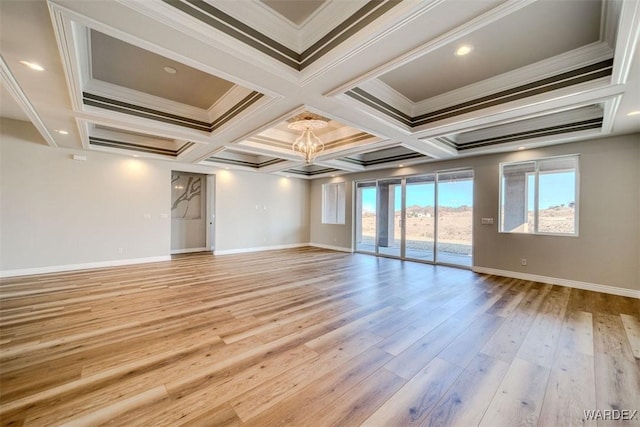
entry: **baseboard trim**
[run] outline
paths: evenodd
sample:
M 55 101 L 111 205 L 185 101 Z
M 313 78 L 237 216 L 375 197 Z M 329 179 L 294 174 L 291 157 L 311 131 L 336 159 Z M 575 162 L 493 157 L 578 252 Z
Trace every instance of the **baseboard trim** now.
M 565 286 L 567 287 L 610 294 L 615 295 L 640 299 L 640 291 L 606 285 L 577 281 L 566 279 L 510 271 L 474 266 L 472 269 L 474 272 L 493 275 L 532 281 L 555 285 Z
M 328 245 L 316 243 L 310 243 L 309 246 L 314 247 L 331 250 L 343 252 L 351 253 L 355 252 L 350 248 L 347 248 L 343 247 Z
M 210 252 L 211 250 L 206 247 L 200 247 L 202 248 L 198 248 L 180 249 L 172 250 L 169 252 L 173 255 L 190 253 L 201 252 Z
M 87 263 L 73 264 L 22 269 L 6 270 L 0 271 L 0 277 L 4 278 L 21 276 L 45 274 L 79 270 L 122 266 L 155 262 L 168 261 L 172 260 L 170 256 L 159 256 L 155 257 L 150 257 L 108 261 Z
M 276 245 L 270 246 L 258 247 L 244 248 L 224 250 L 214 250 L 214 255 L 226 255 L 235 254 L 256 252 L 273 250 L 286 249 L 299 248 L 304 247 L 308 247 L 310 243 L 298 243 L 296 244 Z

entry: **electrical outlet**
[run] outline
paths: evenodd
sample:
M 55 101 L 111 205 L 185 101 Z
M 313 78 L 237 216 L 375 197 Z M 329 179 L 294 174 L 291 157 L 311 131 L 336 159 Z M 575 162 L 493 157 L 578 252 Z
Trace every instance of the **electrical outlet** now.
M 527 259 L 523 258 L 521 260 L 521 265 L 523 266 L 527 266 Z

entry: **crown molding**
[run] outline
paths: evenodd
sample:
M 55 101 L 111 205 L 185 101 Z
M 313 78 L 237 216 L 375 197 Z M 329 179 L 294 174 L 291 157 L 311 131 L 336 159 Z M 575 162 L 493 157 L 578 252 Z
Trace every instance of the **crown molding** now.
M 298 28 L 299 34 L 297 44 L 298 52 L 303 52 L 309 48 L 326 34 L 328 29 L 333 28 L 336 24 L 336 17 L 345 16 L 351 16 L 367 3 L 367 0 L 354 0 L 350 1 L 339 1 L 337 2 L 327 1 L 317 10 Z
M 625 90 L 623 85 L 609 85 L 609 77 L 599 79 L 556 90 L 551 94 L 545 93 L 483 109 L 482 117 L 478 117 L 477 113 L 472 112 L 416 127 L 414 136 L 421 139 L 463 132 L 479 128 L 542 115 L 602 102 L 612 97 L 622 94 Z
M 513 87 L 535 82 L 599 62 L 613 57 L 613 50 L 605 42 L 595 42 L 588 45 L 554 57 L 546 59 L 522 68 L 502 74 L 414 104 L 410 115 L 414 117 L 426 113 L 487 96 Z
M 389 128 L 391 128 L 407 136 L 411 135 L 413 131 L 411 127 L 407 124 L 402 123 L 386 114 L 379 111 L 375 108 L 370 108 L 368 105 L 363 107 L 363 103 L 345 93 L 336 95 L 334 98 L 351 107 L 357 108 L 361 113 L 385 124 Z M 357 126 L 361 129 L 366 130 L 361 126 Z
M 267 55 L 256 55 L 256 49 L 221 31 L 214 28 L 207 24 L 184 13 L 177 13 L 174 7 L 162 1 L 114 0 L 117 2 L 150 18 L 162 24 L 203 43 L 215 50 L 221 51 L 236 58 L 253 64 L 257 64 L 263 69 L 292 83 L 298 84 L 298 71 Z M 257 87 L 249 82 L 220 70 L 210 73 L 243 86 L 253 89 L 272 96 L 277 94 L 272 93 L 265 88 Z
M 229 15 L 241 21 L 254 29 L 285 46 L 293 50 L 300 52 L 298 44 L 298 29 L 294 24 L 266 5 L 259 1 L 247 1 L 239 2 L 224 0 L 207 0 L 211 5 Z
M 550 136 L 546 136 L 518 141 L 502 143 L 486 147 L 471 148 L 460 152 L 460 157 L 469 156 L 474 156 L 516 151 L 519 147 L 524 146 L 530 149 L 551 145 L 556 145 L 580 141 L 603 136 L 601 129 L 589 129 L 587 130 L 582 130 L 565 134 L 559 134 Z
M 619 24 L 616 38 L 614 64 L 612 78 L 612 84 L 623 84 L 627 81 L 631 67 L 634 53 L 636 52 L 640 37 L 640 0 L 623 1 Z
M 619 0 L 602 1 L 600 33 L 600 39 L 608 44 L 612 49 L 615 47 L 618 30 L 618 26 L 624 1 Z
M 458 151 L 454 148 L 434 139 L 421 139 L 417 141 L 406 141 L 401 144 L 407 148 L 430 157 L 436 160 L 448 159 L 459 155 Z
M 515 120 L 500 124 L 471 131 L 456 134 L 455 142 L 458 144 L 470 143 L 474 141 L 488 139 L 521 132 L 525 132 L 573 123 L 586 120 L 599 119 L 603 117 L 603 109 L 596 104 L 592 104 L 578 108 L 573 108 L 548 114 L 544 114 L 524 119 Z
M 58 146 L 48 129 L 22 89 L 7 65 L 4 58 L 0 54 L 0 79 L 7 90 L 12 97 L 27 116 L 31 122 L 36 128 L 48 145 L 57 148 Z
M 209 122 L 212 120 L 207 110 L 195 107 L 131 89 L 94 79 L 90 79 L 85 86 L 85 91 L 97 95 L 106 97 L 117 101 L 121 101 L 133 104 L 142 107 L 160 111 L 177 115 L 200 121 Z M 85 104 L 82 109 L 86 108 Z
M 89 70 L 79 64 L 83 62 L 79 58 L 83 49 L 88 53 L 88 47 L 80 44 L 79 40 L 82 39 L 79 33 L 83 32 L 83 27 L 71 21 L 71 16 L 78 16 L 73 12 L 61 6 L 48 1 L 48 6 L 52 21 L 54 33 L 61 57 L 61 60 L 69 94 L 72 105 L 74 111 L 81 111 L 83 106 L 82 99 L 83 88 L 85 81 L 85 76 L 89 75 Z
M 385 83 L 381 80 L 376 78 L 366 82 L 364 82 L 360 85 L 358 87 L 395 108 L 408 116 L 414 116 L 417 115 L 413 112 L 417 110 L 415 103 Z
M 327 73 L 333 69 L 374 45 L 396 30 L 423 15 L 446 0 L 426 0 L 417 3 L 410 1 L 401 2 L 393 7 L 364 28 L 360 30 L 346 42 L 342 43 L 334 48 L 324 56 L 324 60 L 315 62 L 302 70 L 300 74 L 300 84 L 304 87 L 320 76 Z M 337 92 L 331 91 L 324 96 L 334 96 Z
M 508 0 L 498 6 L 463 24 L 432 39 L 418 47 L 387 62 L 349 81 L 326 92 L 325 96 L 332 97 L 346 92 L 358 86 L 364 82 L 374 79 L 394 69 L 398 68 L 451 42 L 471 33 L 535 2 L 537 0 Z M 440 0 L 432 5 L 430 3 L 424 5 L 425 10 L 421 11 L 414 18 L 426 12 L 441 2 Z

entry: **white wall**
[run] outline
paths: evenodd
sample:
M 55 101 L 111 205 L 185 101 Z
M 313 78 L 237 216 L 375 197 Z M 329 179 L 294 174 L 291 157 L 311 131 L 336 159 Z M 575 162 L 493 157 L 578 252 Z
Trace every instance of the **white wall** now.
M 349 214 L 345 226 L 321 225 L 321 185 L 325 182 L 340 180 L 347 181 L 347 212 L 351 213 L 352 185 L 354 180 L 369 179 L 418 174 L 453 168 L 471 167 L 474 171 L 474 267 L 497 270 L 635 290 L 640 290 L 640 172 L 640 134 L 635 134 L 510 153 L 458 159 L 450 161 L 429 163 L 411 167 L 348 175 L 331 179 L 313 181 L 311 191 L 311 244 L 340 246 L 348 250 L 352 247 L 352 221 Z M 499 163 L 504 162 L 555 156 L 565 154 L 580 154 L 580 212 L 579 237 L 565 237 L 498 233 Z M 493 217 L 496 224 L 489 226 L 480 224 L 481 217 Z M 520 258 L 527 258 L 528 266 L 520 266 Z
M 105 265 L 167 258 L 170 254 L 171 234 L 171 169 L 207 174 L 216 173 L 216 250 L 241 249 L 270 246 L 304 244 L 309 242 L 309 185 L 307 181 L 246 172 L 220 171 L 209 167 L 130 157 L 92 151 L 71 150 L 47 147 L 31 123 L 2 119 L 0 153 L 0 272 L 4 274 L 31 273 L 95 265 Z M 86 155 L 87 161 L 71 160 L 73 154 Z M 256 211 L 255 204 L 267 206 L 267 210 Z
M 309 242 L 309 181 L 233 170 L 221 170 L 216 176 L 216 253 L 240 250 L 244 248 L 261 248 L 269 246 L 286 246 Z

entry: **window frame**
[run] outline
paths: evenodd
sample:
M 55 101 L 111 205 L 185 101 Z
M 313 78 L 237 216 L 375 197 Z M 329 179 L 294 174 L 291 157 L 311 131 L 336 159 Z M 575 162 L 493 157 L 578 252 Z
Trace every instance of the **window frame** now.
M 570 154 L 564 155 L 508 162 L 501 162 L 499 165 L 499 190 L 498 233 L 508 234 L 572 237 L 579 237 L 580 173 L 580 154 Z M 575 193 L 574 233 L 559 233 L 539 231 L 539 205 L 540 183 L 540 174 L 546 171 L 540 171 L 540 165 L 547 161 L 565 158 L 575 159 Z M 503 173 L 504 167 L 529 163 L 535 163 L 534 172 L 527 172 L 534 175 L 534 180 L 533 211 L 534 218 L 532 231 L 515 231 L 503 230 L 503 195 L 504 197 Z M 525 193 L 525 208 L 528 208 L 529 190 L 528 178 L 525 174 L 526 195 Z M 528 215 L 528 211 L 525 211 L 525 215 Z
M 343 180 L 339 182 L 330 182 L 322 184 L 322 189 L 321 223 L 331 225 L 346 225 L 346 184 Z M 335 196 L 333 203 L 334 208 L 332 212 L 336 215 L 332 215 L 328 210 L 328 199 L 329 195 L 328 190 L 330 188 L 334 188 L 333 193 Z M 340 188 L 342 189 L 340 193 Z

